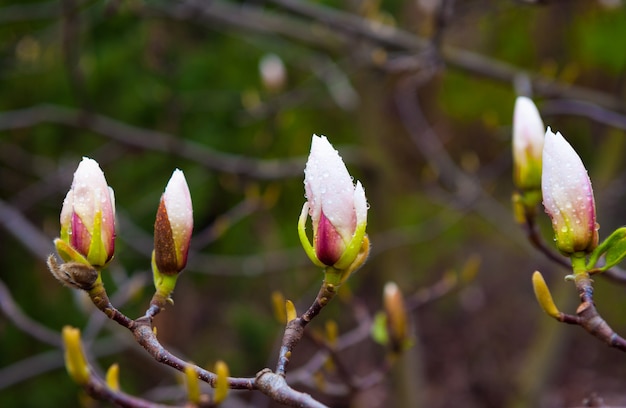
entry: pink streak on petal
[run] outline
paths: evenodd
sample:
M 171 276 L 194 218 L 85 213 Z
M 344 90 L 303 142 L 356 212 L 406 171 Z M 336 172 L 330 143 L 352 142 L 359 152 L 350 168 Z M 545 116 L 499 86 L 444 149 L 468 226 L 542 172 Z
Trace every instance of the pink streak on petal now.
M 344 252 L 345 248 L 342 238 L 338 233 L 332 224 L 322 211 L 315 239 L 315 248 L 317 257 L 324 265 L 332 265 L 336 263 Z

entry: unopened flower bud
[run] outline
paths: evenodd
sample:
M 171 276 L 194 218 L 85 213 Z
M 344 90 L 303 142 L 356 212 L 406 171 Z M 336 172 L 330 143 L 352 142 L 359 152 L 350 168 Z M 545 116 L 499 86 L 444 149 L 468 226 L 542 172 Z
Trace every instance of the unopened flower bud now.
M 532 276 L 532 282 L 535 295 L 538 302 L 543 310 L 550 316 L 558 319 L 561 313 L 560 313 L 553 300 L 552 295 L 548 288 L 546 283 L 541 273 L 537 271 L 535 271 Z
M 229 369 L 226 363 L 222 361 L 216 361 L 214 370 L 216 375 L 215 386 L 215 390 L 213 402 L 216 404 L 218 404 L 225 400 L 228 394 L 229 390 L 228 382 L 228 378 L 230 374 Z
M 193 225 L 193 213 L 190 193 L 183 172 L 177 168 L 172 175 L 161 198 L 157 213 L 154 230 L 154 261 L 159 272 L 166 275 L 174 275 L 178 273 L 186 266 Z
M 552 220 L 557 248 L 565 255 L 571 255 L 577 252 L 590 252 L 598 245 L 598 237 L 594 198 L 591 183 L 586 170 L 580 158 L 571 146 L 560 133 L 553 134 L 549 127 L 546 133 L 543 154 L 542 189 L 545 210 Z
M 89 383 L 90 373 L 89 367 L 82 348 L 80 336 L 80 330 L 69 326 L 65 326 L 62 331 L 62 335 L 65 352 L 64 353 L 65 366 L 69 374 L 75 382 L 81 385 Z
M 271 92 L 279 92 L 284 88 L 286 81 L 286 68 L 281 58 L 274 54 L 267 54 L 259 61 L 259 70 L 262 82 L 266 89 Z
M 313 135 L 311 150 L 305 169 L 305 188 L 307 201 L 304 205 L 300 219 L 299 230 L 301 241 L 307 253 L 314 263 L 320 266 L 332 267 L 338 270 L 352 269 L 357 260 L 360 266 L 365 260 L 361 255 L 368 252 L 369 246 L 365 233 L 368 206 L 363 188 L 360 182 L 354 184 L 339 154 L 328 141 L 326 137 Z M 313 228 L 313 245 L 312 247 L 304 231 L 307 214 L 311 217 Z
M 541 186 L 542 156 L 544 141 L 545 128 L 538 110 L 532 100 L 523 96 L 519 96 L 516 101 L 514 110 L 513 129 L 513 155 L 514 177 L 514 184 L 520 191 L 539 190 Z
M 395 352 L 401 351 L 406 346 L 408 338 L 408 320 L 403 296 L 397 285 L 393 282 L 389 282 L 385 284 L 383 295 L 383 301 L 385 313 L 387 317 L 387 324 L 388 336 L 392 350 Z
M 113 191 L 107 184 L 105 177 L 97 162 L 88 158 L 83 158 L 75 173 L 71 188 L 65 198 L 60 216 L 61 228 L 60 238 L 55 240 L 55 245 L 60 256 L 67 262 L 79 262 L 99 269 L 106 265 L 113 256 L 115 240 L 115 203 Z

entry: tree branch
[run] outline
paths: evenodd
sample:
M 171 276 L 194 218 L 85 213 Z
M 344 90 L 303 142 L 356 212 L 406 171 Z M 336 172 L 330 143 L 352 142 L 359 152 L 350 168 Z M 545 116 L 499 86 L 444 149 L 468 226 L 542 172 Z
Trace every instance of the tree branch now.
M 579 295 L 581 303 L 577 309 L 576 315 L 570 315 L 561 313 L 555 318 L 562 322 L 579 325 L 589 333 L 610 346 L 626 352 L 626 340 L 617 334 L 600 315 L 597 310 L 593 298 L 593 290 L 592 281 L 587 273 L 579 273 L 574 276 L 575 285 Z
M 93 131 L 123 144 L 148 150 L 174 154 L 193 161 L 209 169 L 221 172 L 238 174 L 257 179 L 279 179 L 293 177 L 300 174 L 305 158 L 296 158 L 280 160 L 260 160 L 216 151 L 206 146 L 188 140 L 184 140 L 165 133 L 132 126 L 105 116 L 53 105 L 39 105 L 20 110 L 0 112 L 0 130 L 16 129 L 32 127 L 44 123 L 55 123 Z

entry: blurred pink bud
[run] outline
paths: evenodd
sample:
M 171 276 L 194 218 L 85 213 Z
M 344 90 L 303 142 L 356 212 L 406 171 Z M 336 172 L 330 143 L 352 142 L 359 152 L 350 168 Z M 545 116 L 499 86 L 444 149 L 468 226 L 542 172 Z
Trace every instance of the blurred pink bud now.
M 274 54 L 267 54 L 259 61 L 259 70 L 262 82 L 266 89 L 271 92 L 279 92 L 284 88 L 287 76 L 285 66 L 281 58 Z
M 562 253 L 570 255 L 576 252 L 590 252 L 598 245 L 598 237 L 594 198 L 591 183 L 586 170 L 580 158 L 572 147 L 563 137 L 560 133 L 553 134 L 549 127 L 545 136 L 545 143 L 543 153 L 542 191 L 545 210 L 551 218 L 555 235 L 557 247 Z
M 185 177 L 181 170 L 176 169 L 172 175 L 161 198 L 156 218 L 154 236 L 154 260 L 160 273 L 172 275 L 179 272 L 186 266 L 193 225 L 193 213 L 191 197 Z
M 358 227 L 361 227 L 361 238 L 349 255 L 352 260 L 346 261 L 348 265 L 356 258 L 364 232 L 364 228 L 367 222 L 367 213 L 368 207 L 364 190 L 360 182 L 354 185 L 351 177 L 346 167 L 338 153 L 328 141 L 326 137 L 313 135 L 310 154 L 306 165 L 304 182 L 309 212 L 312 220 L 313 230 L 313 240 L 316 258 L 323 264 L 329 266 L 335 265 L 345 252 L 355 236 Z
M 539 113 L 535 105 L 532 100 L 523 96 L 519 96 L 516 101 L 514 110 L 513 129 L 513 152 L 514 182 L 516 187 L 521 190 L 539 190 L 541 185 L 542 158 L 542 154 L 544 142 L 545 129 Z
M 61 256 L 67 261 L 77 261 L 72 252 L 74 251 L 81 255 L 94 267 L 102 267 L 113 257 L 115 240 L 115 203 L 113 190 L 108 186 L 104 174 L 95 160 L 84 157 L 76 170 L 70 191 L 66 195 L 63 205 L 60 218 L 61 226 L 61 241 L 65 242 L 57 245 Z M 66 249 L 65 244 L 70 246 Z

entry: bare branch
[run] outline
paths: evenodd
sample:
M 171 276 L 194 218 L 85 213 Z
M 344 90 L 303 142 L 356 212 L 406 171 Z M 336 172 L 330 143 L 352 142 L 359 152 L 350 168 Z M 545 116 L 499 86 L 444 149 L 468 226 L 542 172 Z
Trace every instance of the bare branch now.
M 53 370 L 59 369 L 64 367 L 63 355 L 61 349 L 57 349 L 48 351 L 26 358 L 7 366 L 0 368 L 0 390 L 5 389 L 11 386 L 38 376 Z M 102 357 L 119 353 L 127 348 L 127 344 L 115 341 L 110 337 L 99 340 L 92 345 L 91 350 L 93 356 Z
M 15 302 L 7 286 L 0 279 L 0 308 L 8 319 L 10 319 L 19 329 L 40 341 L 47 344 L 57 347 L 61 347 L 61 338 L 58 333 L 51 330 L 26 316 Z
M 275 401 L 293 407 L 320 408 L 328 408 L 327 406 L 313 399 L 310 395 L 293 390 L 287 383 L 283 375 L 273 373 L 269 368 L 258 372 L 256 379 L 256 384 L 259 390 L 270 397 Z
M 548 100 L 542 103 L 541 108 L 541 112 L 543 116 L 560 115 L 568 115 L 585 117 L 595 122 L 603 124 L 617 129 L 626 130 L 626 115 L 613 111 L 593 103 L 581 100 L 570 100 L 557 99 L 553 100 Z
M 0 200 L 0 222 L 8 232 L 21 242 L 23 246 L 27 249 L 38 259 L 46 259 L 49 254 L 54 250 L 52 240 L 35 227 L 24 217 L 20 211 L 7 204 L 6 202 Z
M 115 390 L 109 387 L 106 382 L 95 373 L 93 368 L 89 367 L 89 375 L 88 382 L 82 386 L 89 395 L 97 399 L 109 401 L 120 407 L 129 408 L 165 408 L 170 407 L 174 408 L 176 406 L 158 404 L 130 395 L 119 390 Z M 185 406 L 180 406 L 178 407 L 182 408 Z
M 562 322 L 579 325 L 592 335 L 599 339 L 610 346 L 626 352 L 626 340 L 617 334 L 600 315 L 595 306 L 593 299 L 593 290 L 592 281 L 587 273 L 575 274 L 574 279 L 581 303 L 577 309 L 576 315 L 571 315 L 560 313 L 557 319 Z
M 409 57 L 404 57 L 403 69 L 415 70 L 423 67 L 419 56 L 415 57 L 416 52 L 425 51 L 429 46 L 429 42 L 425 39 L 402 30 L 372 22 L 354 15 L 307 1 L 289 0 L 268 0 L 272 3 L 292 12 L 332 27 L 335 31 L 346 33 L 354 37 L 369 40 L 392 50 L 402 50 L 408 53 Z M 479 76 L 511 84 L 521 75 L 529 75 L 533 91 L 540 95 L 548 97 L 564 97 L 583 100 L 617 111 L 623 110 L 623 102 L 618 98 L 609 94 L 578 86 L 559 82 L 545 76 L 529 74 L 524 70 L 506 63 L 489 58 L 473 52 L 449 46 L 442 46 L 441 51 L 441 58 L 448 65 Z M 405 62 L 412 58 L 415 63 L 413 67 Z
M 0 113 L 0 131 L 5 130 L 33 127 L 43 123 L 55 123 L 90 130 L 123 144 L 148 150 L 175 154 L 181 157 L 194 161 L 209 169 L 221 172 L 239 174 L 258 179 L 278 179 L 292 177 L 299 175 L 303 168 L 304 158 L 296 158 L 280 160 L 255 160 L 247 157 L 218 152 L 206 146 L 187 140 L 181 139 L 165 133 L 132 126 L 102 115 L 90 113 L 53 105 L 40 105 L 24 109 Z

